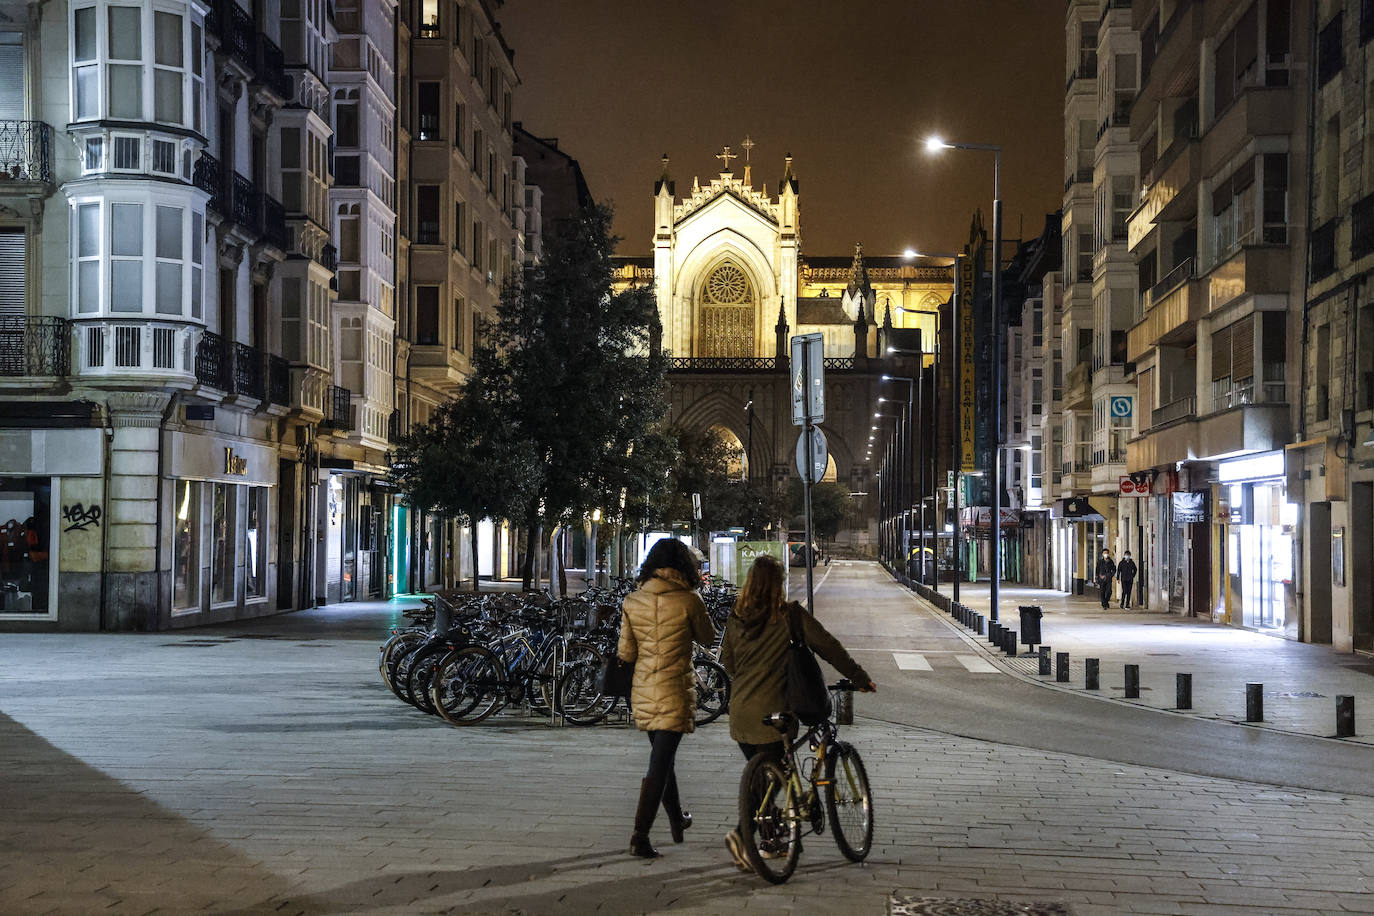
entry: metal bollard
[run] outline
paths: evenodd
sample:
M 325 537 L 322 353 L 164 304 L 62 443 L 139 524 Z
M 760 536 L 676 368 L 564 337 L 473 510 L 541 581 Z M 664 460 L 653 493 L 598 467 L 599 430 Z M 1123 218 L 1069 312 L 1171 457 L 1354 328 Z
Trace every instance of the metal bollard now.
M 1135 664 L 1127 664 L 1124 666 L 1125 698 L 1139 698 L 1140 694 L 1139 675 L 1139 666 Z
M 1000 624 L 996 622 L 991 622 L 988 627 L 987 637 L 989 642 L 995 645 L 998 643 L 999 636 Z
M 1259 683 L 1246 683 L 1246 723 L 1255 723 L 1263 721 L 1263 685 Z
M 1018 653 L 1018 649 L 1019 635 L 1017 631 L 1008 628 L 1004 630 L 1004 636 L 1003 649 L 1009 657 L 1017 657 Z
M 1176 708 L 1182 710 L 1192 710 L 1192 675 L 1188 673 L 1176 673 Z
M 1062 683 L 1066 683 L 1070 681 L 1069 670 L 1069 652 L 1057 652 L 1055 658 L 1056 682 Z
M 1337 695 L 1336 737 L 1351 737 L 1355 735 L 1355 720 L 1354 699 L 1353 695 Z
M 974 627 L 976 635 L 983 635 L 985 627 L 985 617 L 981 614 L 974 614 Z
M 1038 674 L 1042 676 L 1046 676 L 1051 674 L 1051 659 L 1050 655 L 1051 647 L 1042 644 L 1039 648 L 1039 659 Z
M 1085 690 L 1100 690 L 1100 660 L 1096 658 L 1085 658 Z

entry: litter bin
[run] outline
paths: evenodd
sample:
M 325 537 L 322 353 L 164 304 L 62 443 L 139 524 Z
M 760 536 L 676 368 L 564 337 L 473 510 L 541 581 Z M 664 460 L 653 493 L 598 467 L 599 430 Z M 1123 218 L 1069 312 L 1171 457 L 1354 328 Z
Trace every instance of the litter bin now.
M 1042 643 L 1041 630 L 1041 622 L 1043 614 L 1041 607 L 1037 606 L 1019 606 L 1021 642 L 1029 646 L 1037 645 Z

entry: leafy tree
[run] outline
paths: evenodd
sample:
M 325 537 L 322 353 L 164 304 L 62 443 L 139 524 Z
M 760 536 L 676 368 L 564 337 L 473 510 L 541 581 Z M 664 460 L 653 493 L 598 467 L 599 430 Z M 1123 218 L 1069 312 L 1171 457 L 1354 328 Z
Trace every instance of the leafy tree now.
M 473 591 L 479 590 L 477 523 L 485 518 L 507 518 L 523 510 L 536 481 L 537 465 L 526 444 L 518 439 L 505 414 L 503 384 L 507 379 L 488 373 L 477 373 L 466 382 L 456 399 L 436 409 L 428 424 L 415 429 L 398 444 L 392 455 L 391 474 L 410 506 L 455 517 L 469 527 L 473 562 Z
M 700 493 L 702 502 L 701 528 L 708 531 L 744 527 L 751 536 L 762 537 L 769 524 L 777 524 L 787 513 L 786 493 L 765 480 L 740 480 L 739 469 L 743 457 L 742 450 L 715 430 L 693 430 L 677 428 L 670 431 L 676 452 L 674 464 L 669 476 L 667 498 L 654 515 L 662 524 L 692 519 L 691 494 Z
M 858 517 L 858 507 L 847 486 L 834 482 L 822 482 L 811 486 L 813 534 L 821 540 L 832 540 L 843 527 Z M 804 525 L 804 494 L 800 477 L 789 480 L 789 494 L 791 511 L 794 517 L 794 527 L 801 529 Z
M 535 458 L 538 473 L 522 511 L 529 537 L 522 573 L 526 589 L 532 582 L 535 533 L 543 526 L 551 529 L 600 507 L 619 506 L 622 492 L 628 498 L 653 489 L 663 473 L 662 452 L 651 437 L 667 408 L 664 387 L 665 358 L 650 345 L 658 330 L 657 306 L 650 291 L 640 288 L 612 292 L 612 258 L 616 240 L 610 235 L 611 209 L 592 206 L 560 224 L 545 246 L 543 261 L 504 289 L 479 370 L 507 379 L 509 396 L 504 408 L 515 436 Z

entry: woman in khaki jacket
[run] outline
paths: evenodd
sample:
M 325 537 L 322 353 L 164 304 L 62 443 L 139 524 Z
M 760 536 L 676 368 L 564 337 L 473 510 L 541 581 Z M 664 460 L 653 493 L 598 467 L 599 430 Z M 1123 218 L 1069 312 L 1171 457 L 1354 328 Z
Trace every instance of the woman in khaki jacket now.
M 620 659 L 635 664 L 630 697 L 636 725 L 649 736 L 651 751 L 648 771 L 642 783 L 629 850 L 632 855 L 651 859 L 659 854 L 649 841 L 649 834 L 660 802 L 666 812 L 674 843 L 681 843 L 692 816 L 682 811 L 674 769 L 675 755 L 683 734 L 694 732 L 696 703 L 693 642 L 708 646 L 714 642 L 715 632 L 704 604 L 696 590 L 701 586 L 700 565 L 689 547 L 676 539 L 666 538 L 656 543 L 642 564 L 638 579 L 639 588 L 625 599 L 618 651 Z
M 766 716 L 784 710 L 785 657 L 791 642 L 790 614 L 798 615 L 806 645 L 865 693 L 877 690 L 869 675 L 822 625 L 795 602 L 784 601 L 784 568 L 778 560 L 766 555 L 755 559 L 726 624 L 720 659 L 731 679 L 730 732 L 747 760 L 762 751 L 780 760 L 785 749 L 780 733 L 763 721 Z M 750 870 L 738 828 L 727 835 L 727 845 L 739 867 Z

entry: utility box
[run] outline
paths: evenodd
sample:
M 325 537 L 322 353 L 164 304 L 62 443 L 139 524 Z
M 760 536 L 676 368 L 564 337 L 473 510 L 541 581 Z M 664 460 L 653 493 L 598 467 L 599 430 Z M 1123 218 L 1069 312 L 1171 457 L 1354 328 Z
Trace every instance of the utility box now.
M 1034 646 L 1042 643 L 1041 624 L 1043 613 L 1040 606 L 1019 606 L 1021 641 L 1025 645 Z

